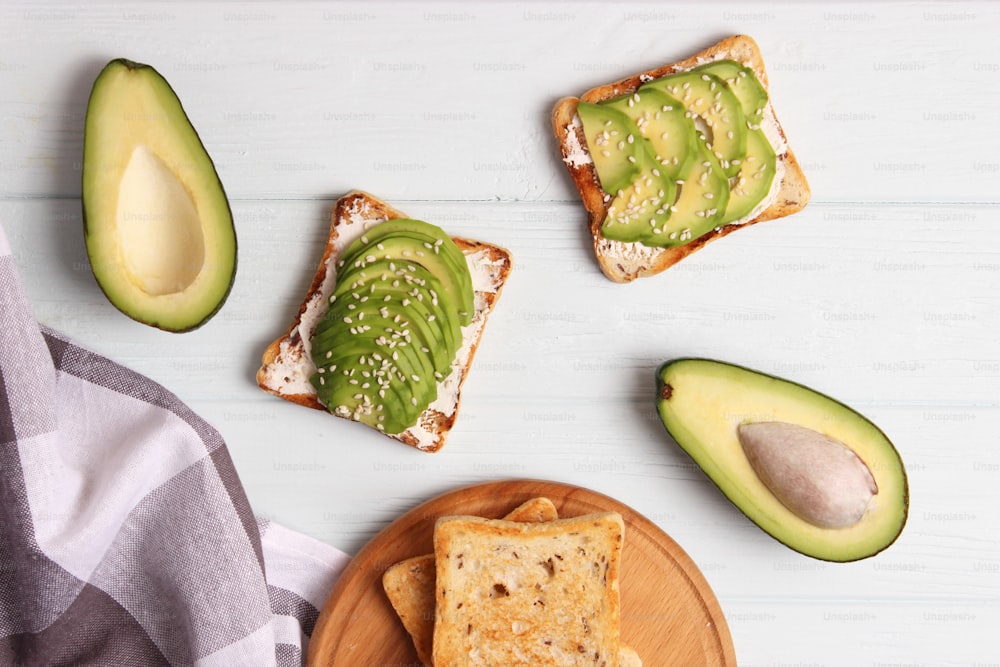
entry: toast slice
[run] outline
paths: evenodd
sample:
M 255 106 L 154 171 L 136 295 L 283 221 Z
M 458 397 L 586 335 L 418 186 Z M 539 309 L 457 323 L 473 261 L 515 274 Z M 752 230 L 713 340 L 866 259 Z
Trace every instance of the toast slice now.
M 436 522 L 434 537 L 436 564 L 436 608 L 433 647 L 433 667 L 480 665 L 528 666 L 565 665 L 591 665 L 609 667 L 619 662 L 621 616 L 619 583 L 624 524 L 620 514 L 608 512 L 532 524 L 465 516 L 443 517 Z
M 261 389 L 291 402 L 315 409 L 324 410 L 310 381 L 317 368 L 311 357 L 310 341 L 329 304 L 329 297 L 336 284 L 336 264 L 341 252 L 368 229 L 384 221 L 408 216 L 365 192 L 353 191 L 338 199 L 333 209 L 327 242 L 310 286 L 294 320 L 285 333 L 266 348 L 256 378 Z M 456 419 L 460 400 L 460 392 L 487 321 L 511 269 L 512 259 L 508 251 L 497 246 L 461 238 L 454 238 L 455 243 L 464 254 L 471 272 L 474 292 L 475 314 L 470 324 L 461 328 L 462 342 L 452 366 L 452 372 L 438 383 L 436 400 L 422 413 L 414 426 L 398 434 L 386 435 L 423 451 L 434 452 L 442 447 Z
M 410 558 L 389 567 L 385 572 L 382 579 L 383 587 L 402 624 L 413 640 L 419 659 L 426 665 L 432 665 L 432 648 L 434 625 L 435 595 L 435 559 L 433 553 Z M 552 501 L 546 498 L 534 498 L 520 505 L 503 518 L 508 521 L 536 523 L 555 520 L 559 515 Z
M 577 110 L 580 101 L 595 103 L 635 92 L 643 83 L 677 72 L 681 72 L 714 60 L 730 59 L 751 68 L 764 88 L 768 90 L 768 79 L 760 49 L 753 39 L 743 34 L 725 39 L 691 57 L 594 88 L 577 97 L 567 97 L 558 101 L 552 110 L 551 121 L 563 160 L 580 195 L 588 216 L 594 251 L 601 269 L 610 280 L 623 283 L 660 273 L 712 241 L 752 224 L 786 216 L 801 210 L 809 201 L 810 189 L 802 169 L 790 147 L 769 99 L 765 108 L 761 126 L 777 154 L 776 174 L 765 206 L 756 208 L 747 219 L 723 225 L 682 245 L 662 248 L 608 239 L 600 232 L 612 198 L 603 191 L 584 136 Z

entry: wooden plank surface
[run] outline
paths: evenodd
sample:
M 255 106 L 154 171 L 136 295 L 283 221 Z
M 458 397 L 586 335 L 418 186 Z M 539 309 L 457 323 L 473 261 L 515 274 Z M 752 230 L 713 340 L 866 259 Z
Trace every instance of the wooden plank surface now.
M 1000 130 L 992 112 L 1000 104 L 999 5 L 990 2 L 774 3 L 311 3 L 3 3 L 0 14 L 0 217 L 39 320 L 163 383 L 221 429 L 257 513 L 355 553 L 400 515 L 432 497 L 474 483 L 514 477 L 549 479 L 591 489 L 621 501 L 652 520 L 691 556 L 720 600 L 741 665 L 995 664 L 1000 648 L 993 629 L 1000 620 L 1000 461 L 994 441 L 1000 426 L 1000 196 Z M 736 31 L 752 35 L 762 47 L 777 111 L 813 188 L 813 200 L 801 214 L 734 233 L 657 277 L 622 286 L 603 279 L 590 253 L 582 210 L 548 133 L 548 110 L 557 98 L 692 52 Z M 263 347 L 286 328 L 312 275 L 336 196 L 360 187 L 451 232 L 497 243 L 512 250 L 516 263 L 466 381 L 458 423 L 442 453 L 424 455 L 351 424 L 268 397 L 252 381 Z M 689 355 L 716 357 L 787 377 L 836 397 L 867 414 L 891 436 L 908 467 L 911 492 L 910 520 L 898 543 L 875 559 L 835 566 L 796 555 L 764 535 L 730 506 L 664 433 L 653 408 L 653 372 L 662 360 Z M 171 336 L 130 321 L 109 306 L 90 274 L 83 246 L 79 196 L 83 117 L 92 80 L 107 59 L 121 56 L 152 63 L 171 81 L 216 162 L 233 205 L 242 253 L 234 293 L 215 319 L 194 333 Z

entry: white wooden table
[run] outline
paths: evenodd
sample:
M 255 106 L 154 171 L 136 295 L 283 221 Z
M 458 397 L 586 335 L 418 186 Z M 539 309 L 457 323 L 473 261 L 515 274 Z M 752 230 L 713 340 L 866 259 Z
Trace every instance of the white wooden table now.
M 1000 663 L 1000 333 L 1000 46 L 1000 6 L 988 3 L 700 3 L 675 4 L 245 3 L 4 3 L 0 10 L 0 215 L 39 320 L 165 384 L 222 430 L 256 512 L 353 553 L 396 516 L 423 500 L 460 485 L 508 477 L 545 478 L 584 486 L 618 498 L 654 520 L 698 562 L 720 600 L 742 665 L 995 665 Z M 813 187 L 813 202 L 800 214 L 747 229 L 707 248 L 660 276 L 623 286 L 602 277 L 588 247 L 583 213 L 548 130 L 548 112 L 556 98 L 681 57 L 733 32 L 751 34 L 764 49 L 775 106 Z M 451 232 L 505 245 L 517 264 L 491 320 L 465 387 L 459 420 L 444 450 L 432 456 L 407 448 L 359 426 L 280 401 L 259 391 L 253 379 L 263 347 L 286 328 L 315 269 L 333 200 L 351 188 L 364 189 Z M 789 377 L 839 398 L 866 413 L 892 437 L 907 464 L 911 491 L 910 520 L 898 543 L 875 559 L 831 565 L 800 556 L 767 537 L 730 505 L 667 437 L 654 412 L 654 369 L 668 358 L 691 355 L 719 358 Z M 221 172 L 235 215 L 240 244 L 239 273 L 229 301 L 211 323 L 187 335 L 166 334 L 124 318 L 104 299 L 90 273 L 83 244 L 79 195 L 83 120 L 90 86 L 102 65 L 117 56 L 152 64 L 173 84 Z

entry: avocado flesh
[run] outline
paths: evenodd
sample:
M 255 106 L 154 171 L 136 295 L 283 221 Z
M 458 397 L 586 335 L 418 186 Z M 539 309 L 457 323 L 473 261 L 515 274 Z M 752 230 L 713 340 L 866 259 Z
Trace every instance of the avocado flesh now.
M 768 99 L 767 93 L 751 69 L 732 60 L 724 59 L 705 64 L 692 69 L 691 72 L 712 74 L 724 81 L 740 102 L 748 124 L 752 126 L 759 123 Z
M 434 399 L 436 369 L 431 349 L 422 344 L 415 329 L 415 310 L 422 302 L 409 296 L 403 289 L 392 288 L 390 282 L 378 280 L 371 284 L 382 291 L 361 288 L 358 293 L 370 298 L 353 311 L 346 310 L 343 305 L 348 303 L 349 295 L 337 299 L 318 326 L 312 342 L 314 353 L 321 352 L 320 363 L 335 366 L 342 372 L 357 368 L 356 360 L 363 358 L 380 358 L 389 362 L 386 374 L 382 379 L 397 387 L 395 392 L 404 396 L 408 406 L 414 397 L 420 409 L 413 414 L 413 418 Z M 394 295 L 391 302 L 382 301 L 383 295 Z M 326 351 L 331 353 L 329 360 L 324 359 Z M 452 350 L 455 346 L 438 345 Z M 351 383 L 338 377 L 337 381 Z
M 405 429 L 408 416 L 411 410 L 408 400 L 403 400 L 396 392 L 396 385 L 384 388 L 362 388 L 361 383 L 353 384 L 343 381 L 326 394 L 331 410 L 341 416 L 359 421 L 377 429 L 391 433 L 397 433 Z M 313 381 L 317 391 L 324 391 L 327 378 L 319 374 Z
M 727 206 L 729 195 L 729 183 L 717 159 L 704 146 L 700 146 L 697 158 L 692 167 L 683 180 L 678 181 L 679 192 L 674 205 L 674 210 L 662 233 L 657 236 L 643 241 L 648 245 L 663 247 L 682 245 L 710 231 L 719 225 Z
M 371 329 L 328 347 L 324 341 L 317 340 L 313 348 L 323 353 L 312 382 L 323 405 L 332 412 L 345 405 L 352 414 L 359 404 L 368 403 L 376 407 L 390 401 L 385 409 L 400 420 L 398 425 L 395 421 L 381 425 L 388 433 L 396 433 L 410 426 L 433 399 L 436 392 L 431 364 L 413 344 L 393 338 L 381 325 L 374 325 Z M 352 399 L 359 393 L 363 399 Z M 328 359 L 325 355 L 326 351 L 332 353 Z M 381 396 L 378 389 L 386 390 Z M 393 339 L 392 347 L 386 343 Z M 378 423 L 369 423 L 376 428 Z
M 676 180 L 684 177 L 692 166 L 699 153 L 697 136 L 693 123 L 687 116 L 684 106 L 677 100 L 654 88 L 605 102 L 608 107 L 619 110 L 634 122 L 639 133 L 647 142 L 655 158 L 657 170 L 669 179 Z
M 413 426 L 437 396 L 438 382 L 449 374 L 462 341 L 461 324 L 468 315 L 459 309 L 471 304 L 472 278 L 464 255 L 440 229 L 416 220 L 393 220 L 376 225 L 347 247 L 339 263 L 337 280 L 328 307 L 311 340 L 311 354 L 318 371 L 310 378 L 320 402 L 332 413 L 359 421 L 386 433 L 397 434 Z
M 740 169 L 732 179 L 730 195 L 722 220 L 722 224 L 738 220 L 751 213 L 758 203 L 762 201 L 770 190 L 776 174 L 776 153 L 761 130 L 750 130 L 747 135 L 747 153 L 740 165 Z
M 123 313 L 140 322 L 172 332 L 191 331 L 208 321 L 221 307 L 231 291 L 237 264 L 237 240 L 229 204 L 213 163 L 179 101 L 165 79 L 150 66 L 120 59 L 109 62 L 96 79 L 89 99 L 85 125 L 82 173 L 82 196 L 86 248 L 94 276 L 111 303 Z
M 593 104 L 581 101 L 577 107 L 589 153 L 592 159 L 602 188 L 606 193 L 614 195 L 631 184 L 640 175 L 641 143 L 635 140 L 640 132 L 625 114 L 604 104 Z
M 744 514 L 773 537 L 793 549 L 811 557 L 839 562 L 856 560 L 872 556 L 891 545 L 903 529 L 909 508 L 907 478 L 900 456 L 888 438 L 872 422 L 845 405 L 802 385 L 727 363 L 701 359 L 682 359 L 666 363 L 657 371 L 657 405 L 660 418 L 673 439 Z M 871 472 L 877 493 L 859 521 L 846 527 L 826 528 L 807 521 L 786 507 L 762 481 L 749 462 L 736 433 L 741 423 L 780 422 L 809 428 L 849 447 Z
M 742 104 L 722 79 L 707 72 L 685 72 L 657 79 L 644 84 L 639 89 L 640 96 L 645 90 L 662 91 L 682 103 L 692 118 L 697 120 L 707 145 L 720 162 L 727 175 L 733 175 L 738 169 L 739 161 L 746 155 L 746 135 L 747 127 Z
M 474 292 L 466 258 L 453 239 L 445 234 L 440 228 L 425 222 L 411 219 L 399 218 L 383 222 L 369 230 L 345 249 L 341 257 L 341 265 L 356 264 L 360 258 L 366 263 L 380 259 L 405 258 L 404 253 L 413 254 L 409 259 L 417 262 L 436 275 L 455 302 L 461 318 L 459 324 L 464 326 L 470 323 L 474 314 Z
M 378 331 L 384 332 L 387 327 L 395 331 L 409 330 L 413 344 L 419 342 L 421 349 L 425 349 L 432 359 L 435 372 L 444 374 L 449 369 L 452 360 L 446 350 L 455 348 L 461 332 L 447 324 L 457 318 L 453 309 L 450 314 L 441 302 L 435 305 L 429 297 L 419 298 L 402 286 L 396 288 L 386 281 L 377 281 L 369 288 L 363 289 L 358 293 L 369 300 L 361 303 L 351 295 L 344 295 L 333 303 L 327 313 L 327 317 L 338 318 L 347 325 L 368 324 Z M 314 340 L 322 340 L 328 333 L 331 337 L 330 346 L 335 347 L 349 341 L 352 335 L 349 327 L 326 327 Z
M 625 242 L 639 242 L 652 244 L 652 238 L 663 234 L 663 230 L 671 216 L 671 206 L 675 200 L 677 187 L 676 182 L 661 175 L 652 156 L 645 153 L 642 157 L 639 175 L 613 198 L 608 206 L 607 215 L 602 225 L 602 234 L 609 239 Z
M 396 306 L 409 306 L 413 309 L 410 315 L 422 315 L 424 321 L 435 324 L 440 330 L 444 345 L 448 349 L 456 349 L 461 339 L 459 323 L 460 318 L 454 303 L 444 293 L 444 289 L 436 277 L 420 265 L 404 260 L 381 260 L 354 269 L 344 281 L 338 285 L 333 295 L 335 299 L 328 310 L 328 317 L 350 315 L 350 306 L 364 310 L 373 309 L 377 314 L 378 308 L 391 306 L 394 300 Z M 318 327 L 316 337 L 324 332 Z M 361 299 L 365 299 L 366 308 L 362 307 Z
M 400 232 L 369 242 L 363 257 L 355 255 L 347 261 L 359 269 L 374 262 L 385 260 L 393 260 L 414 263 L 434 275 L 439 283 L 435 288 L 432 298 L 445 298 L 456 305 L 456 314 L 462 315 L 458 324 L 464 325 L 468 324 L 474 311 L 474 294 L 471 284 L 471 278 L 464 255 L 458 250 L 458 259 L 439 249 L 446 247 L 440 244 L 436 253 L 434 249 L 437 240 L 425 235 Z

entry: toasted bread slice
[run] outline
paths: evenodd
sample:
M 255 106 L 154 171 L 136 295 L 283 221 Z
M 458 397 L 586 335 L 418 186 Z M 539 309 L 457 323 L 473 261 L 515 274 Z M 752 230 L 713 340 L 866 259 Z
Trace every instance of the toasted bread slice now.
M 303 302 L 293 322 L 286 333 L 266 347 L 256 379 L 262 389 L 289 401 L 311 408 L 325 410 L 309 380 L 317 370 L 310 353 L 310 342 L 318 323 L 326 312 L 329 297 L 336 284 L 336 265 L 340 252 L 366 230 L 386 220 L 409 217 L 365 192 L 353 191 L 338 200 L 333 209 L 329 234 L 322 257 Z M 442 447 L 457 417 L 461 389 L 482 335 L 486 321 L 511 270 L 512 258 L 508 251 L 497 246 L 456 237 L 454 242 L 465 255 L 471 272 L 475 297 L 475 314 L 470 324 L 462 328 L 462 344 L 452 365 L 452 372 L 438 383 L 436 400 L 423 412 L 414 426 L 401 433 L 388 436 L 424 451 L 433 452 Z
M 640 656 L 635 650 L 628 646 L 623 645 L 620 650 L 618 667 L 642 667 L 642 661 Z
M 435 667 L 467 665 L 543 666 L 550 665 L 614 665 L 619 661 L 621 619 L 619 581 L 624 525 L 620 514 L 608 512 L 533 524 L 463 516 L 439 518 L 434 533 L 436 568 L 436 610 L 432 660 Z
M 382 579 L 383 587 L 402 624 L 413 640 L 419 659 L 426 665 L 431 665 L 435 602 L 435 561 L 433 553 L 410 558 L 389 567 L 385 572 Z M 508 521 L 537 523 L 554 520 L 559 517 L 555 505 L 548 498 L 534 498 L 520 505 L 504 517 Z
M 712 241 L 752 224 L 789 215 L 803 209 L 810 197 L 810 190 L 805 176 L 788 143 L 783 129 L 769 100 L 765 109 L 762 127 L 777 152 L 778 166 L 768 204 L 748 219 L 723 225 L 683 245 L 666 248 L 658 248 L 608 239 L 600 232 L 612 198 L 602 190 L 577 113 L 577 105 L 581 100 L 594 103 L 632 93 L 645 82 L 688 69 L 714 60 L 731 59 L 751 68 L 763 86 L 768 89 L 768 79 L 760 49 L 753 39 L 743 34 L 726 39 L 684 60 L 666 65 L 591 89 L 579 97 L 567 97 L 558 101 L 552 111 L 551 122 L 563 159 L 579 192 L 588 216 L 594 251 L 601 269 L 608 278 L 617 282 L 629 282 L 639 277 L 651 276 L 663 271 Z

